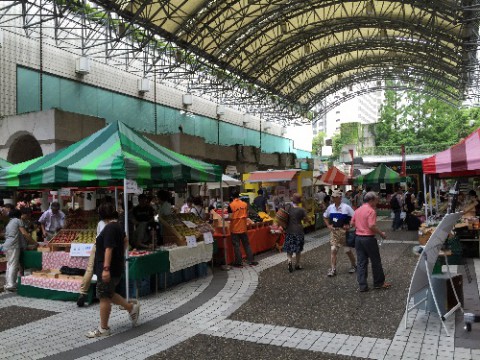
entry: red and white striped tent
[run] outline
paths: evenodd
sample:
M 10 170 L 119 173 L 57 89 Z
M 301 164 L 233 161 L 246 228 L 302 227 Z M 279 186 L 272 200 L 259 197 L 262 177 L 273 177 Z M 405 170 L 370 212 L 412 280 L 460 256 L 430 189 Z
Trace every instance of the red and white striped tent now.
M 480 175 L 480 128 L 479 128 L 459 143 L 442 152 L 436 154 L 431 157 L 424 159 L 422 163 L 423 171 L 426 174 L 437 174 L 441 177 L 451 177 L 474 176 Z
M 317 178 L 320 182 L 331 185 L 348 185 L 350 182 L 349 177 L 344 173 L 334 166 L 328 170 L 328 171 Z

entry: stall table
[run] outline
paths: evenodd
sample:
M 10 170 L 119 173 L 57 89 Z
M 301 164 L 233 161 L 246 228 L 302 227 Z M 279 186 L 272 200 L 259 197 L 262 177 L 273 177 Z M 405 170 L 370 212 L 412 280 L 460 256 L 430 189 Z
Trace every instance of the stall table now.
M 282 239 L 279 239 L 279 234 L 272 234 L 269 226 L 248 230 L 247 233 L 249 240 L 250 246 L 253 254 L 255 254 L 276 248 L 276 245 L 279 240 L 282 241 Z M 225 236 L 225 241 L 227 253 L 227 259 L 226 263 L 230 264 L 234 262 L 234 251 L 232 242 L 230 233 L 230 235 Z M 215 239 L 218 244 L 218 255 L 223 261 L 224 255 L 224 246 L 223 235 L 218 233 L 214 234 Z M 245 259 L 246 255 L 244 251 L 243 246 L 240 246 L 242 257 Z

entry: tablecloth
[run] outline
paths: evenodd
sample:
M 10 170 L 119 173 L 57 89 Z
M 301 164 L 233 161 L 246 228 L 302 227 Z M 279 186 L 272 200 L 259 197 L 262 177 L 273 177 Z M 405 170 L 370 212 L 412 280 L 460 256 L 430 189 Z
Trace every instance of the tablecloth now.
M 203 242 L 198 242 L 196 247 L 179 247 L 168 250 L 169 255 L 170 271 L 171 273 L 188 268 L 189 267 L 212 260 L 213 252 L 213 244 L 206 244 L 202 241 Z
M 260 228 L 249 230 L 247 232 L 251 249 L 254 254 L 266 251 L 275 248 L 276 241 L 280 239 L 278 234 L 272 234 L 270 231 L 270 227 L 263 227 Z M 234 262 L 234 253 L 233 246 L 230 235 L 225 238 L 225 246 L 222 236 L 214 236 L 218 244 L 219 252 L 219 256 L 224 257 L 224 248 L 226 245 L 227 255 L 227 263 L 230 264 Z M 243 246 L 239 247 L 241 248 L 242 257 L 246 259 L 246 255 L 244 251 Z

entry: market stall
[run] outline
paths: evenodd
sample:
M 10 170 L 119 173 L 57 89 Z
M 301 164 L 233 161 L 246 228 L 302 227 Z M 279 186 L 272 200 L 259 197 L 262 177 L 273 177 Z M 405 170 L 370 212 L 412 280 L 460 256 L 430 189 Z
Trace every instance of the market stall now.
M 46 187 L 55 188 L 73 186 L 79 187 L 96 186 L 123 186 L 124 192 L 124 203 L 128 202 L 127 194 L 133 186 L 150 186 L 160 183 L 181 181 L 188 182 L 200 182 L 221 181 L 221 167 L 198 161 L 164 148 L 138 133 L 121 122 L 114 122 L 103 129 L 84 139 L 62 150 L 22 163 L 14 165 L 0 171 L 0 187 L 37 189 Z M 54 285 L 46 285 L 63 279 L 53 277 L 51 281 L 43 283 L 43 289 L 50 290 L 56 290 Z M 125 213 L 126 234 L 128 232 L 128 214 Z M 199 245 L 192 241 L 187 247 L 193 249 Z M 20 284 L 30 281 L 22 276 Z M 42 261 L 42 267 L 44 271 L 53 269 L 47 269 Z M 128 279 L 130 265 L 126 269 Z M 73 288 L 69 287 L 70 292 L 76 292 Z M 64 242 L 63 250 L 68 250 Z M 56 246 L 52 244 L 50 251 Z M 129 287 L 128 280 L 125 287 Z M 71 233 L 67 234 L 72 237 Z
M 327 172 L 317 177 L 317 180 L 321 183 L 328 185 L 335 185 L 339 186 L 351 184 L 352 180 L 344 173 L 334 166 L 330 167 Z
M 377 207 L 381 212 L 383 208 L 387 210 L 388 215 L 390 211 L 390 204 L 389 206 L 390 197 L 386 193 L 386 188 L 387 184 L 391 185 L 390 193 L 394 193 L 396 189 L 393 188 L 393 185 L 399 183 L 405 183 L 409 181 L 409 178 L 400 176 L 401 175 L 384 164 L 380 164 L 379 166 L 369 173 L 364 175 L 359 176 L 353 180 L 356 185 L 379 185 L 382 191 L 382 187 L 384 192 L 380 191 L 381 195 Z
M 426 177 L 430 176 L 430 194 L 437 193 L 434 198 L 439 199 L 438 190 L 439 186 L 433 186 L 435 180 L 450 178 L 468 178 L 480 176 L 480 127 L 457 144 L 422 161 L 422 165 L 424 174 L 425 193 L 428 192 Z M 463 209 L 464 213 L 460 222 L 455 227 L 455 232 L 462 246 L 465 253 L 478 257 L 480 252 L 479 239 L 479 226 L 480 220 L 475 211 L 475 205 L 472 201 L 471 205 L 466 203 Z M 436 217 L 430 216 L 430 220 L 423 224 L 420 230 L 419 242 L 423 242 L 427 240 L 435 228 L 436 223 L 442 214 L 442 210 L 446 211 L 446 206 L 439 206 L 438 201 L 436 203 Z M 429 203 L 425 204 L 425 217 L 429 217 L 429 209 L 432 216 L 433 212 L 432 196 L 429 196 Z M 458 195 L 458 191 L 454 189 L 449 200 Z
M 274 217 L 275 211 L 279 207 L 291 202 L 291 197 L 294 193 L 298 193 L 302 198 L 301 206 L 306 209 L 312 222 L 304 225 L 306 228 L 314 224 L 314 209 L 313 186 L 313 172 L 296 169 L 290 170 L 280 170 L 258 171 L 249 173 L 243 175 L 244 186 L 245 190 L 254 196 L 260 188 L 266 189 L 271 211 L 270 216 Z

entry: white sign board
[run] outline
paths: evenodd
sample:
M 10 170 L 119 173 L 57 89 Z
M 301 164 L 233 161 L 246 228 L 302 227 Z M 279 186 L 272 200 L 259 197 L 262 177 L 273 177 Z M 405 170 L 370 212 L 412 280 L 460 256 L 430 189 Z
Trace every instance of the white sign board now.
M 133 180 L 126 180 L 126 192 L 128 193 L 137 194 L 141 194 L 143 193 L 143 189 L 137 186 L 139 185 Z
M 210 244 L 214 242 L 213 234 L 210 232 L 205 232 L 207 233 L 203 233 L 204 243 L 206 244 Z
M 186 236 L 187 247 L 197 247 L 197 243 L 196 238 L 194 235 L 188 235 L 190 236 Z
M 59 196 L 71 196 L 71 189 L 69 188 L 61 188 L 59 191 Z
M 460 219 L 463 213 L 457 213 L 447 214 L 438 225 L 430 237 L 421 255 L 418 260 L 411 282 L 409 293 L 407 300 L 407 304 L 412 296 L 428 286 L 428 279 L 427 272 L 431 274 L 438 257 L 439 252 L 441 249 L 450 232 L 454 227 L 455 223 Z M 426 266 L 425 259 L 428 261 Z
M 70 256 L 73 257 L 89 257 L 91 253 L 92 249 L 94 245 L 93 243 L 86 244 L 76 243 L 72 243 L 70 250 Z

